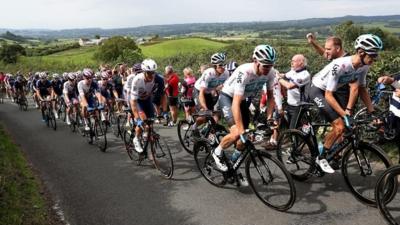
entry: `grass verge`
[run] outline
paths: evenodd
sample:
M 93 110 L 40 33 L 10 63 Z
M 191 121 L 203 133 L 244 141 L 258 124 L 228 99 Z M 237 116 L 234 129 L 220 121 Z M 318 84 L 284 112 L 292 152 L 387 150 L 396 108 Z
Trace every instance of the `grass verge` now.
M 18 147 L 12 142 L 10 137 L 5 130 L 3 125 L 0 123 L 0 225 L 44 225 L 61 224 L 52 213 L 50 205 L 46 199 L 41 187 L 40 182 L 34 175 L 22 153 Z

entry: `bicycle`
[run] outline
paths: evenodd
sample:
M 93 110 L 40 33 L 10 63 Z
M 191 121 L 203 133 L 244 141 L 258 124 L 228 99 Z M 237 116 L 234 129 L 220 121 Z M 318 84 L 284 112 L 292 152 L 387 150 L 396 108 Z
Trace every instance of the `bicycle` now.
M 25 96 L 21 95 L 19 95 L 17 102 L 19 106 L 19 109 L 22 111 L 27 111 L 28 107 L 28 102 Z
M 195 139 L 193 132 L 192 127 L 195 122 L 196 118 L 200 117 L 204 117 L 206 121 L 202 126 L 198 128 L 200 137 L 208 139 L 212 145 L 218 145 L 221 137 L 225 136 L 228 132 L 225 127 L 221 125 L 216 123 L 213 117 L 214 114 L 219 113 L 219 111 L 213 111 L 207 110 L 209 111 L 201 111 L 192 115 L 192 119 L 188 121 L 187 119 L 178 121 L 177 129 L 179 140 L 184 149 L 190 154 L 193 155 L 193 151 L 191 147 L 193 146 Z
M 251 188 L 257 197 L 266 205 L 280 211 L 286 211 L 292 207 L 296 198 L 296 191 L 293 179 L 279 160 L 273 157 L 269 153 L 256 149 L 251 140 L 253 140 L 256 130 L 248 130 L 239 138 L 244 143 L 245 147 L 238 159 L 234 162 L 231 161 L 224 150 L 222 158 L 228 167 L 228 172 L 223 172 L 218 169 L 212 156 L 213 149 L 208 140 L 200 139 L 194 143 L 194 156 L 196 164 L 202 175 L 209 183 L 220 188 L 228 183 L 236 183 L 237 186 L 240 186 L 238 170 L 243 162 L 245 163 L 245 172 Z
M 345 181 L 351 192 L 357 199 L 365 204 L 372 206 L 377 205 L 373 191 L 375 187 L 377 176 L 381 174 L 383 170 L 391 166 L 392 163 L 384 151 L 376 145 L 360 140 L 359 129 L 361 125 L 370 122 L 367 120 L 355 120 L 353 128 L 349 130 L 343 137 L 343 140 L 337 142 L 327 154 L 326 160 L 332 165 L 337 164 L 337 169 L 341 169 Z M 309 119 L 308 123 L 303 125 L 302 130 L 290 129 L 282 133 L 278 141 L 277 155 L 279 160 L 282 162 L 294 179 L 300 181 L 304 181 L 313 175 L 318 176 L 322 176 L 325 174 L 315 161 L 319 154 L 316 130 L 314 128 L 324 124 L 315 124 Z M 396 187 L 392 186 L 391 192 Z M 368 187 L 366 183 L 370 183 Z
M 57 124 L 55 116 L 53 110 L 52 101 L 55 101 L 52 99 L 50 100 L 43 100 L 41 101 L 42 107 L 42 114 L 43 118 L 45 121 L 47 126 L 53 128 L 53 130 L 56 130 L 57 128 Z
M 400 224 L 400 220 L 399 203 L 399 199 L 395 198 L 398 190 L 397 187 L 393 195 L 389 199 L 385 194 L 386 190 L 387 192 L 388 180 L 391 186 L 392 182 L 398 183 L 400 174 L 400 165 L 396 165 L 386 170 L 383 174 L 381 174 L 379 178 L 375 189 L 375 193 L 377 200 L 377 205 L 379 209 L 381 214 L 389 224 L 396 225 Z
M 88 143 L 91 144 L 95 141 L 99 149 L 103 152 L 105 152 L 107 148 L 107 125 L 103 122 L 101 121 L 100 116 L 101 112 L 103 109 L 103 107 L 99 107 L 89 108 L 89 106 L 87 111 L 89 115 L 88 118 L 88 125 L 90 129 L 90 130 L 84 133 L 87 138 Z
M 4 103 L 4 99 L 6 94 L 6 89 L 4 84 L 2 83 L 0 83 L 0 104 L 3 104 Z
M 123 132 L 121 130 L 121 126 L 120 121 L 121 123 L 120 114 L 121 113 L 116 113 L 114 107 L 111 107 L 110 105 L 109 109 L 108 118 L 109 118 L 110 126 L 111 129 L 113 134 L 117 137 L 119 137 L 124 138 L 122 136 Z M 117 99 L 115 100 L 117 104 L 121 102 L 125 102 L 125 99 Z M 126 106 L 122 107 L 125 108 L 125 107 Z
M 376 112 L 383 120 L 377 121 L 373 121 L 360 127 L 360 134 L 364 139 L 373 143 L 378 143 L 384 141 L 391 141 L 395 138 L 396 134 L 395 130 L 389 120 L 391 113 L 389 109 L 391 98 L 393 91 L 384 90 L 386 89 L 385 85 L 381 84 L 377 84 L 375 87 L 375 93 L 372 97 L 372 103 L 374 107 Z M 366 119 L 369 117 L 366 106 L 355 112 L 354 119 Z
M 171 179 L 174 171 L 174 167 L 172 155 L 169 147 L 164 139 L 154 130 L 153 126 L 155 119 L 151 118 L 144 121 L 144 125 L 145 123 L 148 128 L 148 132 L 141 126 L 142 132 L 141 143 L 144 151 L 142 153 L 138 153 L 134 148 L 133 141 L 134 136 L 135 138 L 135 125 L 129 130 L 125 130 L 124 135 L 124 140 L 126 149 L 129 156 L 131 160 L 137 161 L 138 167 L 147 157 L 151 160 L 153 164 L 163 177 L 167 179 Z M 143 135 L 145 131 L 147 134 Z
M 58 112 L 57 110 L 60 119 L 65 122 L 66 120 L 66 109 L 67 107 L 63 97 L 62 96 L 58 96 L 56 101 L 57 101 L 56 105 L 58 105 Z

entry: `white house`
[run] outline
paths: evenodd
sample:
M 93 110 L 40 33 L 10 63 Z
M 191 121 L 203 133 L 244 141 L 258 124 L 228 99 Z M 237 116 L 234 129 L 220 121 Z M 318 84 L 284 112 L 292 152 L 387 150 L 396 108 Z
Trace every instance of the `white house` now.
M 80 38 L 79 41 L 80 46 L 86 46 L 101 45 L 104 40 L 109 39 L 105 37 L 101 37 L 100 39 L 94 39 Z

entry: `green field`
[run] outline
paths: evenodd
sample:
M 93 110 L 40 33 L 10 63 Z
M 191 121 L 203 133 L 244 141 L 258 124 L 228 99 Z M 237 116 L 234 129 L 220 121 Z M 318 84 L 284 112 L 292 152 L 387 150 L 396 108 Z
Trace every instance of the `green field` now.
M 204 50 L 208 50 L 213 49 L 217 50 L 227 45 L 228 44 L 215 41 L 208 40 L 200 38 L 186 38 L 184 39 L 170 40 L 164 41 L 160 43 L 149 45 L 140 46 L 145 57 L 156 58 L 163 58 L 170 57 L 177 54 L 182 53 L 187 53 L 200 52 Z
M 382 29 L 383 30 L 394 33 L 400 33 L 400 28 L 389 27 L 385 26 L 387 25 L 387 23 L 381 22 L 372 22 L 374 23 L 369 23 L 367 24 L 365 23 L 361 25 L 365 27 L 366 28 L 373 28 L 378 27 Z

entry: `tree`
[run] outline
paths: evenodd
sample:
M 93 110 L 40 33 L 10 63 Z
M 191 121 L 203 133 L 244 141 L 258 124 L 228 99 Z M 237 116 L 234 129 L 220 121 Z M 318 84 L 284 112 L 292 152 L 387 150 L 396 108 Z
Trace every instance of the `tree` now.
M 99 60 L 103 62 L 113 62 L 123 59 L 121 60 L 129 59 L 129 61 L 136 62 L 143 60 L 143 55 L 140 48 L 136 44 L 134 40 L 130 38 L 120 36 L 116 36 L 109 39 L 105 40 L 103 44 L 99 47 L 98 51 L 94 54 L 95 59 Z
M 100 39 L 100 35 L 95 35 L 95 39 Z
M 12 45 L 4 44 L 0 49 L 0 60 L 1 60 L 6 63 L 10 64 L 11 63 L 16 63 L 19 55 L 26 55 L 26 51 L 25 50 L 21 45 L 15 44 L 10 44 Z
M 346 21 L 334 27 L 334 29 L 335 35 L 342 39 L 343 45 L 344 45 L 344 49 L 353 49 L 354 47 L 354 42 L 357 38 L 359 36 L 364 33 L 364 29 L 363 26 L 360 26 L 353 23 L 353 21 Z

